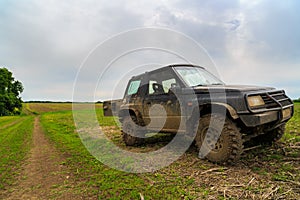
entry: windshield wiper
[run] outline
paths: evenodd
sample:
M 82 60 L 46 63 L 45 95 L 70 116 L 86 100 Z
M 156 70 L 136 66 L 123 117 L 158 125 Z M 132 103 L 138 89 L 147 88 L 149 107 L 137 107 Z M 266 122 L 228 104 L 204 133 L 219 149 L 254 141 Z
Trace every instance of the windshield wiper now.
M 204 86 L 208 86 L 203 84 L 199 84 L 192 87 Z
M 199 84 L 192 87 L 204 86 L 217 85 L 224 85 L 221 83 L 214 83 L 210 84 Z
M 210 85 L 224 85 L 221 83 L 213 83 Z

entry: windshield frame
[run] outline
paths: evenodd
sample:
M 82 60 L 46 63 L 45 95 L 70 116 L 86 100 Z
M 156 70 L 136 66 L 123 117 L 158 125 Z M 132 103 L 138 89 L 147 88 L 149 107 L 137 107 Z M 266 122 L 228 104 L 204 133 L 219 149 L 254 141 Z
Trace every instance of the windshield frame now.
M 204 68 L 199 66 L 195 66 L 183 65 L 181 66 L 174 66 L 173 69 L 174 71 L 180 79 L 184 84 L 187 87 L 193 87 L 204 86 L 202 87 L 211 86 L 215 86 L 220 85 L 224 86 L 226 84 L 217 77 L 208 71 Z M 215 82 L 207 84 L 200 84 L 191 85 L 186 79 L 178 70 L 178 68 L 186 68 L 186 69 L 190 68 L 195 69 L 195 68 L 200 71 L 200 72 L 205 74 L 205 76 L 209 76 L 209 78 L 214 80 Z

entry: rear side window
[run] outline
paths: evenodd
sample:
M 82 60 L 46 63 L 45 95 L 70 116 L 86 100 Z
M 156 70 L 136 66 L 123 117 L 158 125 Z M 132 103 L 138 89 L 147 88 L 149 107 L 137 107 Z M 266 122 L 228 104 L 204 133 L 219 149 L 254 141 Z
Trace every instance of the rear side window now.
M 153 94 L 154 93 L 153 84 L 153 83 L 157 83 L 157 81 L 150 80 L 149 83 L 149 91 L 148 89 L 149 93 L 149 94 Z
M 137 93 L 141 82 L 141 80 L 133 80 L 135 81 L 131 81 L 128 88 L 127 93 L 127 95 L 132 95 Z

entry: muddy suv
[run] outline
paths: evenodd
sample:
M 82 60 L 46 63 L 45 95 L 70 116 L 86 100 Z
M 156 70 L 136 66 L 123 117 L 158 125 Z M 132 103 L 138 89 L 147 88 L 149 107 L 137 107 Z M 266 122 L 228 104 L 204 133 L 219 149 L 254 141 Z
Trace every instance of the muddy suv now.
M 283 90 L 278 90 L 268 87 L 245 86 L 239 85 L 227 85 L 206 70 L 202 67 L 193 65 L 183 64 L 181 65 L 170 65 L 156 70 L 132 77 L 129 82 L 123 99 L 110 101 L 105 101 L 103 105 L 105 116 L 117 116 L 122 125 L 123 138 L 126 145 L 137 145 L 142 144 L 145 140 L 145 134 L 153 131 L 163 133 L 182 133 L 195 136 L 195 143 L 198 148 L 208 152 L 204 156 L 212 162 L 221 163 L 233 163 L 238 160 L 243 150 L 243 144 L 249 140 L 262 143 L 270 143 L 279 140 L 284 134 L 286 122 L 293 116 L 294 109 L 292 100 L 287 96 Z

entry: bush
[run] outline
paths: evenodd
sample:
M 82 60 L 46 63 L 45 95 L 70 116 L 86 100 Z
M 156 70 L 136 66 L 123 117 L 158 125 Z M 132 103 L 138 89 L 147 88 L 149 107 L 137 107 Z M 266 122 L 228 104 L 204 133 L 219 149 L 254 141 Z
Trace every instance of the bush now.
M 300 102 L 300 98 L 297 99 L 293 101 L 299 103 Z

